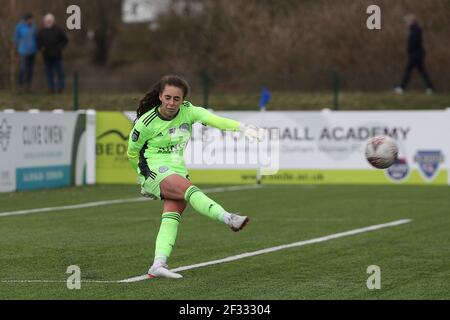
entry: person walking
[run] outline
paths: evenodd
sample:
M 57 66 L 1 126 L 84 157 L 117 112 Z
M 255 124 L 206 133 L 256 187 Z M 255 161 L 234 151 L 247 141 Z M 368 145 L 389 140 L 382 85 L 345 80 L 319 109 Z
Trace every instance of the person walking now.
M 426 93 L 431 95 L 435 89 L 425 66 L 425 51 L 423 45 L 423 40 L 422 29 L 415 15 L 409 14 L 405 16 L 404 20 L 409 30 L 409 34 L 407 48 L 408 58 L 403 77 L 400 84 L 394 90 L 396 93 L 401 94 L 405 91 L 409 82 L 412 70 L 416 67 L 423 79 L 426 86 Z

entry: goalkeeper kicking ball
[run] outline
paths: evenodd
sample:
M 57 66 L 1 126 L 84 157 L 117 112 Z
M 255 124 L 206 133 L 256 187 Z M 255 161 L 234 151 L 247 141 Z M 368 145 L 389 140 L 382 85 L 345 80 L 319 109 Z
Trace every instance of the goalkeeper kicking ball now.
M 365 151 L 365 155 L 368 162 L 374 167 L 378 169 L 385 169 L 389 167 L 394 164 L 397 159 L 398 155 L 398 148 L 394 140 L 387 136 L 377 136 L 372 138 L 367 142 Z

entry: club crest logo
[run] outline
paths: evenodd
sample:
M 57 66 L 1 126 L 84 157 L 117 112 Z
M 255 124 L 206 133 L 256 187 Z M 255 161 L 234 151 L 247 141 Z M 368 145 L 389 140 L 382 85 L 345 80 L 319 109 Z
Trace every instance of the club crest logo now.
M 168 171 L 170 169 L 166 166 L 161 166 L 160 168 L 159 166 L 159 171 L 160 173 L 164 173 Z
M 444 156 L 440 150 L 431 150 L 429 151 L 418 151 L 414 157 L 414 161 L 418 164 L 420 171 L 422 175 L 426 180 L 430 181 L 434 179 L 438 171 L 439 166 L 444 160 Z
M 189 125 L 188 123 L 184 123 L 180 125 L 179 130 L 182 132 L 187 132 L 189 129 Z
M 396 182 L 402 181 L 402 180 L 406 179 L 410 172 L 410 169 L 408 164 L 406 158 L 398 158 L 385 172 L 388 177 L 392 180 Z

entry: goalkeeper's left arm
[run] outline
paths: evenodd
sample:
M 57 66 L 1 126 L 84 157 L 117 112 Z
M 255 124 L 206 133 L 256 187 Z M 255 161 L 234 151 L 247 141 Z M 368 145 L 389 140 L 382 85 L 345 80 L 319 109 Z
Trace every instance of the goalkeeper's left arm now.
M 232 131 L 239 131 L 241 126 L 241 123 L 235 120 L 230 119 L 223 117 L 221 117 L 211 113 L 208 113 L 201 122 L 206 125 L 214 127 L 221 130 Z
M 247 137 L 251 139 L 256 139 L 260 140 L 264 139 L 265 130 L 252 125 L 247 124 L 238 122 L 238 121 L 222 117 L 216 115 L 211 113 L 205 109 L 200 107 L 192 107 L 195 109 L 193 111 L 196 116 L 196 120 L 210 126 L 217 128 L 221 130 L 234 131 L 239 131 L 243 133 Z

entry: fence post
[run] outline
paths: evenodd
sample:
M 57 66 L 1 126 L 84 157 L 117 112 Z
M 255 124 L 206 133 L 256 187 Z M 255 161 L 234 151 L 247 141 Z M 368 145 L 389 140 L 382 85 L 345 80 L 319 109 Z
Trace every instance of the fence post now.
M 16 64 L 16 50 L 15 45 L 12 45 L 10 49 L 10 64 L 9 69 L 10 75 L 9 73 L 9 78 L 11 89 L 13 93 L 16 93 L 17 88 L 16 85 L 16 68 L 15 70 Z M 14 16 L 17 14 L 16 9 L 16 1 L 13 1 L 9 3 L 11 5 L 9 14 L 11 15 L 9 16 Z
M 79 87 L 78 83 L 79 79 L 79 74 L 77 70 L 75 73 L 74 71 L 73 82 L 73 110 L 76 111 L 79 109 Z
M 334 71 L 333 74 L 333 108 L 334 110 L 338 110 L 339 108 L 339 98 L 340 82 L 339 73 L 336 71 Z
M 202 90 L 203 94 L 203 106 L 206 108 L 208 108 L 209 91 L 211 80 L 206 70 L 203 70 L 201 73 Z

